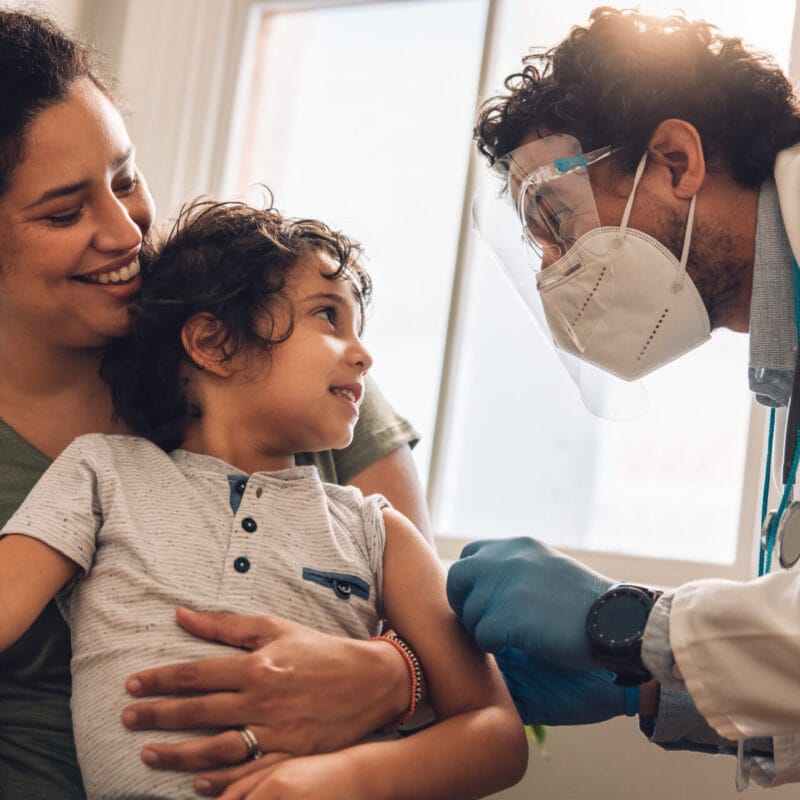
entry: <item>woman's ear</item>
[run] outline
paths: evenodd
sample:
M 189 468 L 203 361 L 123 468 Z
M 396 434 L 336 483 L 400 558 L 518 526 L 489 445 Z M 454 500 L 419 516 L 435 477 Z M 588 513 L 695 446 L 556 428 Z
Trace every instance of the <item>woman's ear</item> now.
M 669 169 L 672 190 L 677 198 L 690 199 L 698 193 L 704 181 L 706 173 L 706 165 L 700 136 L 697 130 L 691 123 L 678 119 L 666 119 L 657 126 L 648 143 L 648 164 L 656 164 Z
M 192 364 L 198 368 L 211 373 L 220 377 L 229 377 L 234 371 L 233 365 L 224 348 L 225 330 L 222 322 L 208 312 L 202 312 L 191 317 L 184 323 L 181 333 L 182 344 L 186 353 Z

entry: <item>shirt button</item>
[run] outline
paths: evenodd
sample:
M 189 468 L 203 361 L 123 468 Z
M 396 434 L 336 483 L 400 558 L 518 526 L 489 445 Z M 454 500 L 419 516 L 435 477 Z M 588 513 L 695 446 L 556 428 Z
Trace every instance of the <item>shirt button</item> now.
M 338 597 L 342 599 L 349 599 L 352 592 L 352 588 L 350 584 L 346 582 L 338 580 L 335 580 L 333 584 L 334 590 Z
M 238 481 L 235 485 L 235 490 L 238 494 L 243 495 L 246 489 L 247 483 L 247 479 L 243 479 Z
M 245 517 L 241 522 L 241 526 L 246 532 L 251 533 L 257 531 L 257 524 L 255 520 L 249 517 Z
M 247 572 L 250 568 L 250 561 L 245 557 L 238 557 L 234 562 L 234 569 L 238 572 L 243 574 Z

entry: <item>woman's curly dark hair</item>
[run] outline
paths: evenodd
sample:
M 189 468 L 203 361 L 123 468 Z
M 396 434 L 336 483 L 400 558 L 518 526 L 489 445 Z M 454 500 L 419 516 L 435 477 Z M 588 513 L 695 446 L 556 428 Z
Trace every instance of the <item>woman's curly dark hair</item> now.
M 266 351 L 289 338 L 293 330 L 293 311 L 284 290 L 295 266 L 304 256 L 316 252 L 327 253 L 338 266 L 334 273 L 322 273 L 331 280 L 345 278 L 353 283 L 362 314 L 371 296 L 371 279 L 360 263 L 361 248 L 355 241 L 316 220 L 286 218 L 273 208 L 257 209 L 239 202 L 221 202 L 200 198 L 184 206 L 166 239 L 140 258 L 144 285 L 131 307 L 132 329 L 128 336 L 111 344 L 104 357 L 100 373 L 110 386 L 116 416 L 122 418 L 135 433 L 147 437 L 168 452 L 182 443 L 188 417 L 201 413 L 189 401 L 181 371 L 190 360 L 182 345 L 181 334 L 185 322 L 198 313 L 207 313 L 223 324 L 221 337 L 215 344 L 228 360 L 253 344 Z
M 12 173 L 25 156 L 25 136 L 32 121 L 40 111 L 65 99 L 75 81 L 86 77 L 108 95 L 108 88 L 99 76 L 101 60 L 99 54 L 60 28 L 48 18 L 29 12 L 0 9 L 0 196 L 8 189 Z
M 585 153 L 608 144 L 622 148 L 621 163 L 626 171 L 633 171 L 656 126 L 666 118 L 682 118 L 697 127 L 707 158 L 715 168 L 727 169 L 740 186 L 756 187 L 771 173 L 777 152 L 800 140 L 800 111 L 790 82 L 769 56 L 748 50 L 738 38 L 726 38 L 704 21 L 690 21 L 680 15 L 661 18 L 601 6 L 591 13 L 588 27 L 575 27 L 564 41 L 548 51 L 534 51 L 523 59 L 524 69 L 504 81 L 509 93 L 492 97 L 481 106 L 475 130 L 478 149 L 492 164 L 518 146 L 527 134 L 567 133 L 579 140 Z

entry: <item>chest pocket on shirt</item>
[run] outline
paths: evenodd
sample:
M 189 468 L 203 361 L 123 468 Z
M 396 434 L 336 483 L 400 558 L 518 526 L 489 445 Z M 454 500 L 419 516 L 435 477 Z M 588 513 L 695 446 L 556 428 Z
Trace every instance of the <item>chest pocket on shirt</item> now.
M 334 572 L 328 572 L 316 570 L 309 568 L 303 568 L 302 576 L 304 580 L 311 581 L 331 589 L 340 599 L 347 601 L 354 595 L 368 601 L 370 593 L 370 585 L 358 576 Z

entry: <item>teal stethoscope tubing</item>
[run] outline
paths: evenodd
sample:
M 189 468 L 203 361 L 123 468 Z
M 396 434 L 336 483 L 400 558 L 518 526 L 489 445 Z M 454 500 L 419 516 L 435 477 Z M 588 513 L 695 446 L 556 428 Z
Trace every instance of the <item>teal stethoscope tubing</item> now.
M 758 575 L 761 576 L 770 572 L 773 553 L 777 534 L 778 525 L 787 506 L 796 479 L 796 475 L 800 458 L 800 426 L 794 431 L 795 443 L 791 467 L 785 482 L 781 500 L 777 510 L 770 522 L 766 535 L 761 540 L 759 554 Z M 764 483 L 762 494 L 761 525 L 762 531 L 767 514 L 767 510 L 771 471 L 775 423 L 775 409 L 771 408 L 770 417 Z M 797 276 L 800 268 L 795 260 L 794 265 L 794 300 L 795 318 L 798 338 L 800 342 L 800 281 Z

